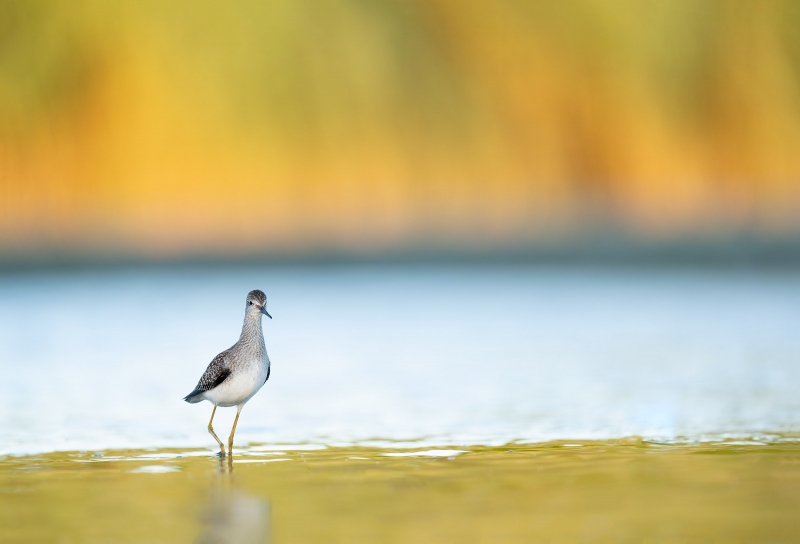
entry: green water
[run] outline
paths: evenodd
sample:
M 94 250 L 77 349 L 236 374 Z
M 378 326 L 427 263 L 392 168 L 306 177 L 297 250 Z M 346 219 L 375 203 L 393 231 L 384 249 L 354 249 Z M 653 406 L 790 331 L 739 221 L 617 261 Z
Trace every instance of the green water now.
M 0 542 L 336 542 L 349 543 L 486 542 L 707 543 L 800 542 L 800 441 L 787 440 L 764 444 L 748 441 L 707 444 L 657 444 L 631 440 L 427 449 L 252 447 L 237 451 L 230 464 L 202 450 L 148 450 L 65 453 L 0 458 Z

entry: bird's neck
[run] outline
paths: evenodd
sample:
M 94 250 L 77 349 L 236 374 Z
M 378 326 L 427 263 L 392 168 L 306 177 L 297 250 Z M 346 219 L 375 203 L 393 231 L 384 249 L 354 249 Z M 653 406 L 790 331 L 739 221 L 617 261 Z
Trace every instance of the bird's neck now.
M 246 314 L 244 320 L 239 342 L 241 344 L 254 344 L 258 346 L 264 347 L 264 340 L 261 322 L 261 314 Z

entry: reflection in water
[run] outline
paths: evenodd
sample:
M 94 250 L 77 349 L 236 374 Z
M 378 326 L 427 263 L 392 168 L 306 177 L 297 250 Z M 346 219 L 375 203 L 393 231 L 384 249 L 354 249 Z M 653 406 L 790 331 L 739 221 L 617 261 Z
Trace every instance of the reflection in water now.
M 195 542 L 206 544 L 229 543 L 234 544 L 263 543 L 269 541 L 270 509 L 268 502 L 248 494 L 237 488 L 234 480 L 232 455 L 220 458 L 217 473 L 214 478 L 207 508 L 202 518 L 202 530 Z
M 511 443 L 496 447 L 431 448 L 406 445 L 332 448 L 255 447 L 241 449 L 233 462 L 210 460 L 208 450 L 107 451 L 97 458 L 92 452 L 0 457 L 0 542 L 206 542 L 258 542 L 380 544 L 471 542 L 514 544 L 576 542 L 602 544 L 651 542 L 691 544 L 713 542 L 800 542 L 797 508 L 800 503 L 800 435 L 758 434 L 733 440 L 692 442 L 627 439 L 615 441 L 574 440 L 535 444 Z M 178 469 L 173 471 L 136 470 L 155 466 Z

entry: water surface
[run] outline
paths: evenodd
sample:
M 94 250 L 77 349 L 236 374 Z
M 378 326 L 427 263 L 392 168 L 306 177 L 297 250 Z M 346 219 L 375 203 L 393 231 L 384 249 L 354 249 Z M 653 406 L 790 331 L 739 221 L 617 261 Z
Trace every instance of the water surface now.
M 239 449 L 230 465 L 203 450 L 111 451 L 98 454 L 60 453 L 0 459 L 0 541 L 9 542 L 209 542 L 441 543 L 452 542 L 489 543 L 642 543 L 788 543 L 800 541 L 797 513 L 800 501 L 800 442 L 766 444 L 735 442 L 695 444 L 663 444 L 626 440 L 455 448 L 326 448 L 321 446 L 265 445 Z
M 800 404 L 800 277 L 792 271 L 755 270 L 539 267 L 418 267 L 342 266 L 143 269 L 2 276 L 0 280 L 0 363 L 5 385 L 0 400 L 0 454 L 121 448 L 213 446 L 205 429 L 211 406 L 182 403 L 212 357 L 238 339 L 246 292 L 257 287 L 267 292 L 273 320 L 265 320 L 264 327 L 273 368 L 269 383 L 244 409 L 237 433 L 240 443 L 310 442 L 344 446 L 377 439 L 426 441 L 434 445 L 529 443 L 561 439 L 747 437 L 799 431 Z M 232 410 L 220 410 L 215 423 L 224 435 L 233 420 Z
M 0 281 L 0 366 L 4 386 L 0 404 L 0 542 L 467 542 L 708 543 L 800 541 L 796 514 L 800 505 L 800 278 L 792 271 L 761 270 L 532 267 L 356 267 L 142 269 L 1 276 Z M 205 429 L 211 405 L 182 402 L 214 355 L 237 340 L 246 293 L 255 287 L 267 291 L 272 319 L 263 323 L 273 367 L 269 383 L 242 411 L 232 463 L 220 460 Z M 220 410 L 214 423 L 220 436 L 227 437 L 233 410 Z

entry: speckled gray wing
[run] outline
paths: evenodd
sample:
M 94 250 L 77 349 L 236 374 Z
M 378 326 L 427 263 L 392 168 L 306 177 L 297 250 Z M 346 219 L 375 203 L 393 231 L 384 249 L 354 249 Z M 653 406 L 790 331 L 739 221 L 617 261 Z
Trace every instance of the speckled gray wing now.
M 187 402 L 194 404 L 203 400 L 201 394 L 218 386 L 226 380 L 232 371 L 228 368 L 227 359 L 228 351 L 226 350 L 215 357 L 209 365 L 204 373 L 201 377 L 195 389 L 183 399 Z

